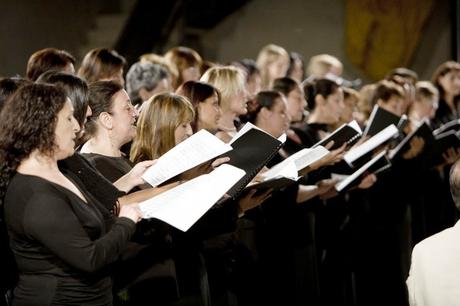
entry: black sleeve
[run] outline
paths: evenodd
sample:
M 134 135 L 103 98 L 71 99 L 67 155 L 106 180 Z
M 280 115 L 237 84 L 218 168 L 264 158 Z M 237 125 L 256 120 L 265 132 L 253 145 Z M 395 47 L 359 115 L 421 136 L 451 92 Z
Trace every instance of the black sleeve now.
M 135 229 L 135 223 L 131 220 L 127 218 L 118 218 L 109 232 L 94 241 L 90 239 L 73 211 L 69 206 L 65 199 L 47 194 L 33 198 L 33 203 L 28 203 L 24 218 L 24 222 L 25 232 L 30 233 L 33 239 L 39 241 L 53 253 L 71 266 L 86 272 L 93 272 L 115 261 L 128 242 Z
M 84 186 L 86 190 L 90 192 L 107 210 L 111 211 L 119 197 L 125 196 L 125 193 L 117 189 L 112 183 L 99 173 L 87 159 L 81 155 L 76 153 L 72 156 L 59 162 L 59 168 L 65 172 L 70 172 L 72 175 L 77 177 Z

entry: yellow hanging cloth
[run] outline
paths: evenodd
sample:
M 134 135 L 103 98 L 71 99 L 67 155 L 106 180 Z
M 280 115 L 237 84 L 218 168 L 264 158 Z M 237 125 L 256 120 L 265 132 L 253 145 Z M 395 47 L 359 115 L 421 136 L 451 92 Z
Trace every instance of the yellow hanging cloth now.
M 407 67 L 412 57 L 422 33 L 422 29 L 430 14 L 433 3 L 433 0 L 345 0 L 345 26 L 346 52 L 351 62 L 368 77 L 374 80 L 380 80 L 392 69 L 398 67 Z

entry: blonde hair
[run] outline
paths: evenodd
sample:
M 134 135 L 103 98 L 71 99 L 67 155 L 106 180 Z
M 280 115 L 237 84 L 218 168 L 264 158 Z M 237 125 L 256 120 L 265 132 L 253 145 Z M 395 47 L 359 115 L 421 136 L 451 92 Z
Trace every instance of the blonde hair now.
M 308 76 L 313 76 L 317 78 L 322 78 L 326 76 L 330 72 L 332 67 L 339 69 L 341 74 L 343 70 L 343 64 L 335 57 L 331 55 L 327 54 L 320 54 L 311 57 L 308 64 L 307 68 L 307 72 Z
M 232 96 L 240 92 L 245 90 L 246 82 L 246 76 L 245 72 L 241 69 L 237 67 L 233 66 L 216 66 L 207 70 L 200 80 L 213 86 L 218 89 L 221 95 L 221 106 L 225 109 L 229 108 L 231 101 Z
M 286 65 L 288 68 L 290 60 L 288 52 L 282 47 L 274 44 L 270 44 L 263 47 L 259 52 L 256 63 L 258 68 L 259 68 L 262 82 L 262 88 L 268 89 L 271 86 L 268 72 L 269 66 L 281 58 L 285 59 Z
M 137 134 L 132 144 L 130 154 L 130 159 L 135 163 L 145 160 L 154 159 L 158 158 L 171 149 L 176 145 L 175 140 L 175 131 L 178 126 L 186 122 L 192 121 L 195 114 L 192 104 L 185 97 L 171 93 L 160 93 L 152 97 L 144 103 L 143 108 L 138 120 L 137 127 Z

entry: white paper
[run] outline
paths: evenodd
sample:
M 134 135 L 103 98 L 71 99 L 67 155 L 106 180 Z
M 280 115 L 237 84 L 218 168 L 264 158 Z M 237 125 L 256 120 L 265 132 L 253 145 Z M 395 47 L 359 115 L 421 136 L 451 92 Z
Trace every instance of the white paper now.
M 354 129 L 361 135 L 362 133 L 362 131 L 359 125 L 356 120 L 352 120 L 349 124 L 348 122 L 348 126 L 349 126 Z
M 266 180 L 271 179 L 282 175 L 283 170 L 291 164 L 294 165 L 297 172 L 303 169 L 327 155 L 330 152 L 322 146 L 319 146 L 312 149 L 309 148 L 303 149 L 290 156 L 278 164 L 274 166 L 267 171 L 260 175 Z
M 226 144 L 210 133 L 203 129 L 198 132 L 177 145 L 158 159 L 158 161 L 147 170 L 142 177 L 146 182 L 155 187 L 169 179 L 192 168 L 233 149 L 230 145 Z
M 223 164 L 208 174 L 202 175 L 150 199 L 140 203 L 139 205 L 143 218 L 156 218 L 165 222 L 185 232 L 215 204 L 229 189 L 245 175 L 245 171 L 227 164 Z
M 344 159 L 350 166 L 356 160 L 367 153 L 374 149 L 394 136 L 398 135 L 399 131 L 393 123 L 369 139 L 359 146 L 355 148 L 353 148 L 344 155 Z
M 265 133 L 271 136 L 271 135 L 262 129 L 256 126 L 249 122 L 247 122 L 238 132 L 230 141 L 229 144 L 230 145 L 250 130 L 252 129 L 256 129 Z M 283 143 L 286 141 L 287 137 L 285 133 L 283 133 L 280 137 L 276 138 L 279 139 L 277 140 Z

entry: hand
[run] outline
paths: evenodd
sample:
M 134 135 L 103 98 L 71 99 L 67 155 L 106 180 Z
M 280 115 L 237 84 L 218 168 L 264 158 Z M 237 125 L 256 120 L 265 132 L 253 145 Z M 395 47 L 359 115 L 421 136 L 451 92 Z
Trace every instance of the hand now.
M 316 183 L 317 188 L 318 186 L 317 193 L 319 195 L 320 195 L 324 194 L 334 187 L 337 182 L 337 180 L 333 179 L 325 179 Z
M 230 162 L 230 158 L 228 157 L 223 157 L 219 158 L 213 161 L 211 165 L 213 168 L 214 169 L 223 164 L 228 162 L 229 160 Z
M 311 170 L 315 170 L 321 167 L 329 165 L 332 165 L 342 160 L 345 153 L 346 146 L 345 142 L 342 146 L 334 150 L 330 151 L 331 152 L 319 160 L 311 164 L 308 168 Z M 332 146 L 333 140 L 326 145 L 326 148 Z
M 359 189 L 367 189 L 374 185 L 377 180 L 377 176 L 374 174 L 369 174 L 363 178 L 358 186 Z
M 139 207 L 137 203 L 132 203 L 134 204 L 130 204 L 122 205 L 120 208 L 119 217 L 125 217 L 130 219 L 134 222 L 137 223 L 142 219 L 142 215 Z
M 272 194 L 272 189 L 269 189 L 261 193 L 256 195 L 257 189 L 253 189 L 249 191 L 249 193 L 239 199 L 238 203 L 239 209 L 241 214 L 243 214 L 248 210 L 249 210 L 258 206 L 269 198 Z
M 414 158 L 420 154 L 424 148 L 425 142 L 423 138 L 418 136 L 415 136 L 410 142 L 410 148 L 401 156 L 406 160 Z
M 204 174 L 206 174 L 212 171 L 213 169 L 213 163 L 209 162 L 206 162 L 199 165 L 184 172 L 179 176 L 181 181 L 187 181 Z M 215 160 L 219 162 L 220 159 Z
M 452 147 L 451 147 L 444 153 L 443 154 L 444 162 L 445 160 L 446 164 L 452 164 L 456 162 L 460 157 L 460 149 L 456 149 Z
M 143 161 L 136 164 L 130 171 L 115 182 L 114 184 L 118 189 L 123 191 L 128 192 L 135 187 L 146 183 L 142 178 L 142 176 L 149 167 L 156 163 L 157 160 L 146 160 L 148 161 Z

